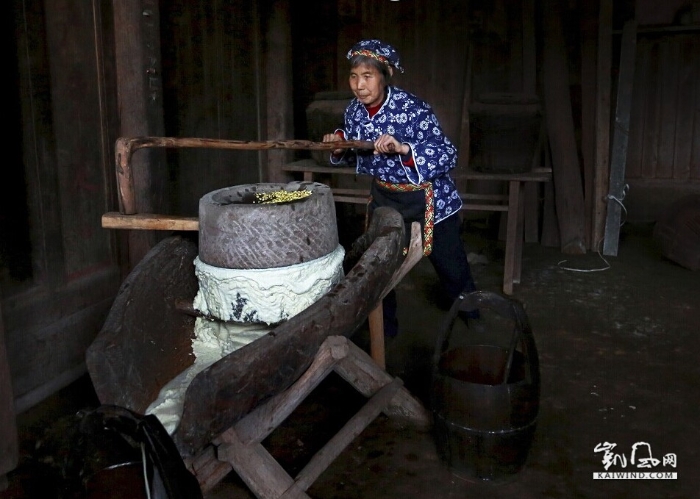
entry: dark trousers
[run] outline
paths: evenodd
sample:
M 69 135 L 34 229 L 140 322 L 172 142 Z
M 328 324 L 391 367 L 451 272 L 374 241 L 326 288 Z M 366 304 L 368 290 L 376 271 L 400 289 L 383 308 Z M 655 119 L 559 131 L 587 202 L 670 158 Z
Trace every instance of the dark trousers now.
M 461 222 L 458 214 L 454 214 L 434 225 L 433 238 L 433 248 L 431 253 L 428 257 L 435 270 L 449 300 L 453 302 L 461 292 L 471 292 L 476 290 L 466 252 L 460 236 L 460 228 Z M 410 226 L 413 221 L 419 221 L 423 227 L 425 206 L 423 192 L 398 193 L 388 192 L 373 184 L 372 189 L 373 200 L 370 206 L 370 211 L 378 206 L 392 206 L 404 216 L 406 240 L 406 246 L 410 237 Z M 395 292 L 392 290 L 385 298 L 383 302 L 384 327 L 386 336 L 395 336 L 398 331 L 397 304 Z M 479 317 L 478 310 L 469 313 L 462 319 Z

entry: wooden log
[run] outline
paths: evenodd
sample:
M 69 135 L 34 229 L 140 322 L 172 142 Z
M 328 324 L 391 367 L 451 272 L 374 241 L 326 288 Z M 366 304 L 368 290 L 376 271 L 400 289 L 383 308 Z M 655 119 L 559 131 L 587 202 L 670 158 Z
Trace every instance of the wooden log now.
M 605 233 L 603 245 L 603 255 L 616 256 L 618 249 L 620 225 L 622 208 L 621 203 L 625 196 L 625 168 L 629 130 L 629 121 L 634 78 L 636 47 L 636 21 L 632 20 L 625 23 L 622 35 L 619 78 L 617 93 L 616 115 L 611 156 L 611 165 Z
M 568 254 L 582 254 L 586 252 L 584 233 L 585 222 L 583 192 L 571 105 L 569 85 L 569 74 L 565 42 L 563 34 L 560 6 L 559 0 L 547 0 L 543 3 L 545 34 L 543 57 L 543 80 L 545 108 L 552 156 L 555 196 L 562 252 Z

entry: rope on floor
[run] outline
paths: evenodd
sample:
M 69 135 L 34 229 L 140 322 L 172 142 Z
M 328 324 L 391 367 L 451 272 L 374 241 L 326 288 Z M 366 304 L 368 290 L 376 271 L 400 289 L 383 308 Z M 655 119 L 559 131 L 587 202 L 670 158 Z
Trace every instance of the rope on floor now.
M 581 272 L 585 273 L 592 272 L 597 272 L 607 270 L 611 267 L 610 263 L 602 256 L 600 249 L 603 239 L 600 239 L 597 244 L 597 254 L 605 264 L 604 267 L 589 269 L 583 269 L 563 266 L 561 265 L 569 260 L 563 260 L 557 263 L 560 269 L 576 272 Z M 605 197 L 609 200 L 613 200 L 620 205 L 624 215 L 620 223 L 620 228 L 625 224 L 627 216 L 627 211 L 622 201 L 623 201 L 629 191 L 629 184 L 625 184 L 620 199 L 610 194 Z

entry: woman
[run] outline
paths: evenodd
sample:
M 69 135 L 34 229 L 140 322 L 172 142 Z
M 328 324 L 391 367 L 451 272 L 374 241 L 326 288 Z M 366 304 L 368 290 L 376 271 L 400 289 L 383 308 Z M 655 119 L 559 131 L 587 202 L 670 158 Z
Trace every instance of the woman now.
M 460 219 L 458 213 L 463 203 L 448 172 L 456 166 L 457 150 L 445 135 L 431 107 L 418 97 L 389 84 L 395 70 L 403 71 L 397 51 L 390 45 L 375 39 L 360 41 L 346 53 L 350 63 L 349 85 L 355 97 L 347 107 L 344 116 L 344 129 L 323 136 L 323 141 L 356 140 L 373 141 L 374 151 L 335 150 L 330 160 L 334 164 L 355 162 L 358 173 L 374 176 L 370 192 L 369 212 L 380 206 L 391 206 L 402 214 L 406 227 L 406 245 L 410 236 L 410 226 L 413 221 L 419 221 L 423 228 L 424 253 L 433 265 L 449 298 L 454 301 L 461 291 L 470 292 L 476 289 L 460 234 Z M 384 323 L 386 336 L 395 336 L 398 332 L 395 293 L 391 292 L 384 300 Z M 478 317 L 478 311 L 473 311 L 468 317 Z

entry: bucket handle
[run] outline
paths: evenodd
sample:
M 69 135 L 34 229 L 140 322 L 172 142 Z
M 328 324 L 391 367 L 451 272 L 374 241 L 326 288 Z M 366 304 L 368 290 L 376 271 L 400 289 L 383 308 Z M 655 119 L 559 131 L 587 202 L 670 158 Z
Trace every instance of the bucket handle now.
M 524 341 L 525 354 L 530 353 L 536 355 L 534 341 L 529 323 L 522 304 L 518 301 L 490 291 L 475 291 L 468 293 L 461 293 L 453 303 L 445 319 L 437 338 L 433 359 L 434 376 L 436 375 L 441 355 L 445 350 L 459 311 L 467 312 L 484 308 L 493 310 L 499 315 L 514 322 L 513 335 L 509 347 L 506 367 L 502 384 L 506 384 L 509 377 L 515 350 L 519 342 Z M 539 370 L 537 366 L 532 366 L 533 358 L 528 358 L 530 376 L 536 376 Z M 533 374 L 533 367 L 537 372 Z

